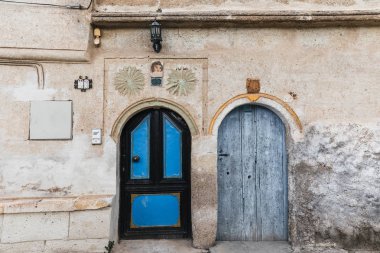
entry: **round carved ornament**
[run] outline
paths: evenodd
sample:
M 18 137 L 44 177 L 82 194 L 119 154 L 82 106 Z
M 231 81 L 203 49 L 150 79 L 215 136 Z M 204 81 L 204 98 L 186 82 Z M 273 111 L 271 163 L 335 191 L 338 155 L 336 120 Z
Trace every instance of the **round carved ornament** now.
M 172 94 L 176 95 L 185 96 L 192 92 L 194 90 L 196 82 L 197 81 L 195 75 L 191 70 L 187 69 L 175 69 L 177 70 L 172 70 L 168 78 L 167 90 Z
M 145 83 L 145 79 L 143 74 L 140 70 L 135 67 L 127 66 L 129 67 L 125 67 L 118 72 L 115 77 L 114 84 L 117 91 L 122 95 L 131 95 L 138 94 L 144 87 Z

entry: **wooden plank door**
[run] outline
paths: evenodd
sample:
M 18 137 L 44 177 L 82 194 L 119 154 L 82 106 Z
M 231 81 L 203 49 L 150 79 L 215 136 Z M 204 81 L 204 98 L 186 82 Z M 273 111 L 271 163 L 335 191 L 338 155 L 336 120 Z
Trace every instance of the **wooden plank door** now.
M 151 109 L 137 114 L 127 123 L 122 132 L 120 145 L 121 159 L 121 171 L 120 194 L 121 198 L 120 211 L 120 238 L 181 238 L 190 236 L 190 132 L 184 120 L 177 113 L 164 109 Z
M 287 224 L 287 166 L 285 142 L 285 128 L 280 118 L 270 110 L 260 106 L 246 105 L 234 110 L 226 116 L 219 129 L 218 138 L 218 221 L 217 240 L 246 240 L 250 241 L 273 240 L 287 240 L 288 229 Z

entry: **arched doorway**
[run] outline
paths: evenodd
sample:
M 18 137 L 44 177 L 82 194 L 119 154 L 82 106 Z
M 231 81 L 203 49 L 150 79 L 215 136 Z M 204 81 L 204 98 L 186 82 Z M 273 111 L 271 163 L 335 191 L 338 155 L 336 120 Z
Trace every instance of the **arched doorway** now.
M 191 229 L 190 218 L 190 165 L 191 137 L 189 128 L 183 118 L 173 111 L 162 108 L 153 108 L 141 112 L 132 117 L 123 128 L 120 138 L 120 201 L 119 228 L 120 238 L 124 239 L 155 238 L 180 238 L 189 237 Z
M 279 117 L 272 111 L 264 107 L 248 104 L 234 109 L 223 119 L 218 132 L 218 207 L 217 240 L 256 241 L 276 241 L 288 239 L 288 207 L 287 184 L 287 159 L 285 139 L 285 126 Z

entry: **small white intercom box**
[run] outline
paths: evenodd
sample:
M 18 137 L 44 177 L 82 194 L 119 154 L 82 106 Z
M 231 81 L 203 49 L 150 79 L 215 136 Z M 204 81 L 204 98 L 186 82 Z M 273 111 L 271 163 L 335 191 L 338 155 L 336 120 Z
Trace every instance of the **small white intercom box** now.
M 95 145 L 100 145 L 102 142 L 102 130 L 99 128 L 95 128 L 97 129 L 92 129 L 92 144 Z

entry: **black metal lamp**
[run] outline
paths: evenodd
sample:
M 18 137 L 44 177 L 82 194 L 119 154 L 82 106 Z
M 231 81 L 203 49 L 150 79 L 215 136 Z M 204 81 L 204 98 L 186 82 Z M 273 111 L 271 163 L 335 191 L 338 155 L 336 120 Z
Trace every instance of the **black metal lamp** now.
M 151 24 L 151 42 L 153 42 L 153 48 L 156 53 L 159 53 L 162 47 L 161 43 L 162 39 L 161 34 L 161 27 L 160 23 L 157 22 L 157 20 L 153 20 L 155 21 Z
M 74 87 L 75 89 L 79 89 L 82 91 L 80 92 L 84 92 L 88 89 L 92 89 L 92 79 L 90 79 L 86 76 L 85 76 L 84 80 L 82 76 L 79 76 L 79 79 L 75 80 L 74 83 Z

